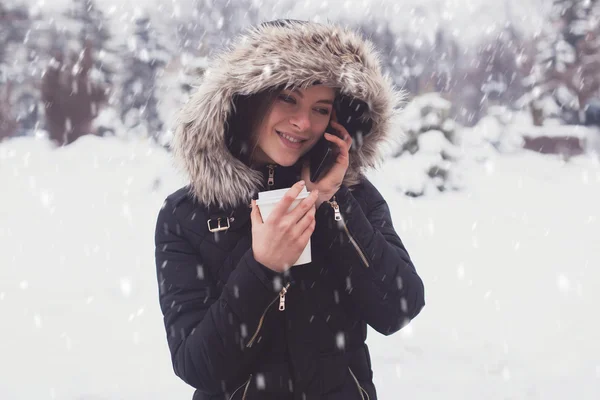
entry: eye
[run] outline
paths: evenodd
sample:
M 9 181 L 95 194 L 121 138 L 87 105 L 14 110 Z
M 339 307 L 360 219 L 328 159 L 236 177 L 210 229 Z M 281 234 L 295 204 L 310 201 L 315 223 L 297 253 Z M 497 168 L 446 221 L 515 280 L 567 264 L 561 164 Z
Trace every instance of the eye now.
M 280 100 L 284 101 L 285 102 L 290 104 L 294 104 L 296 103 L 295 98 L 289 95 L 283 94 L 278 96 Z
M 316 109 L 314 110 L 323 115 L 329 115 L 330 112 L 329 109 L 325 109 L 319 108 L 321 109 Z

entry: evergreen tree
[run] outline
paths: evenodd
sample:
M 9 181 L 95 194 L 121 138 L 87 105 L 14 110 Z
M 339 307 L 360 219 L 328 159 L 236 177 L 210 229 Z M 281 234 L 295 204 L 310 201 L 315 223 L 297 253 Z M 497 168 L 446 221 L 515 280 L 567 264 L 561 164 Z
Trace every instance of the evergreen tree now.
M 522 59 L 527 47 L 527 42 L 525 36 L 516 30 L 510 23 L 492 35 L 483 37 L 470 53 L 469 63 L 457 66 L 461 80 L 455 83 L 451 97 L 453 101 L 463 107 L 462 113 L 467 117 L 458 119 L 467 125 L 472 125 L 478 122 L 487 112 L 489 107 L 498 106 L 513 106 L 523 95 L 527 90 L 523 82 L 527 74 L 527 68 L 523 64 Z
M 64 59 L 62 53 L 57 53 L 56 57 L 45 72 L 41 88 L 42 98 L 46 106 L 46 127 L 49 133 L 50 139 L 60 145 L 68 145 L 83 135 L 95 133 L 92 124 L 93 120 L 98 116 L 99 110 L 106 101 L 105 89 L 101 86 L 92 82 L 90 78 L 90 72 L 94 63 L 91 43 L 85 42 L 80 56 Z
M 170 57 L 164 48 L 158 43 L 156 32 L 152 27 L 149 16 L 138 16 L 135 21 L 135 27 L 133 35 L 127 43 L 127 47 L 124 53 L 125 61 L 125 73 L 121 87 L 120 100 L 120 116 L 125 126 L 132 129 L 141 130 L 143 135 L 149 135 L 158 140 L 163 131 L 163 123 L 159 114 L 157 96 L 155 92 L 158 75 L 162 73 L 162 69 L 168 62 Z
M 531 106 L 534 113 L 541 114 L 543 105 L 549 101 L 555 102 L 559 109 L 561 119 L 568 123 L 583 123 L 585 119 L 585 109 L 589 102 L 600 92 L 600 26 L 599 13 L 600 3 L 596 0 L 555 0 L 550 22 L 538 39 L 538 55 L 531 75 L 528 80 L 531 90 Z M 541 118 L 536 122 L 541 123 Z
M 37 107 L 30 72 L 30 54 L 28 50 L 28 32 L 31 27 L 31 21 L 28 10 L 23 6 L 9 7 L 0 1 L 0 138 L 23 134 L 27 129 L 31 129 L 37 121 Z
M 94 79 L 100 80 L 106 87 L 111 87 L 114 79 L 116 65 L 110 65 L 116 63 L 115 52 L 110 43 L 111 37 L 108 28 L 108 22 L 103 13 L 97 6 L 95 0 L 72 0 L 64 15 L 77 27 L 70 38 L 70 50 L 74 50 L 78 52 L 82 51 L 82 44 L 86 42 L 95 55 L 93 68 L 94 70 Z
M 245 28 L 256 25 L 259 21 L 259 4 L 253 0 L 222 1 L 218 0 L 194 0 L 193 3 L 191 16 L 185 19 L 179 24 L 177 32 L 179 48 L 193 54 L 206 56 L 227 46 L 235 36 Z

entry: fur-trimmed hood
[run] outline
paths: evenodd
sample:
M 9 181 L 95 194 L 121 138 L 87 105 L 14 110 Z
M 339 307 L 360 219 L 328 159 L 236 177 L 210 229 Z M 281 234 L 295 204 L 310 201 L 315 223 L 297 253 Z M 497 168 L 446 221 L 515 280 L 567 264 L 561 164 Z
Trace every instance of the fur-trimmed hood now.
M 262 187 L 264 180 L 263 173 L 248 166 L 234 156 L 227 147 L 225 136 L 226 123 L 232 112 L 233 96 L 254 94 L 274 87 L 287 86 L 306 87 L 316 81 L 337 88 L 340 93 L 366 102 L 369 107 L 368 116 L 372 122 L 372 130 L 350 154 L 350 164 L 343 183 L 350 187 L 355 185 L 366 168 L 375 167 L 381 160 L 377 150 L 380 142 L 389 139 L 391 118 L 402 97 L 393 88 L 390 79 L 382 74 L 379 57 L 371 44 L 349 29 L 334 25 L 292 21 L 284 24 L 265 24 L 252 28 L 235 42 L 231 49 L 217 57 L 206 71 L 200 85 L 179 114 L 173 144 L 174 155 L 189 177 L 192 194 L 202 204 L 226 208 L 249 204 L 251 199 Z

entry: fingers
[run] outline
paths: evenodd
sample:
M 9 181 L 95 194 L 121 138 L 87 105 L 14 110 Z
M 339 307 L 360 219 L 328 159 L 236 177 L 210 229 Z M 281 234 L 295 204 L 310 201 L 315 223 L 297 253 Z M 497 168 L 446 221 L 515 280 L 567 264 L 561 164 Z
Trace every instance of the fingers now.
M 305 231 L 307 229 L 315 222 L 316 206 L 312 205 L 308 211 L 303 215 L 294 228 L 294 232 L 293 233 L 295 237 L 300 237 Z
M 295 184 L 290 188 L 276 205 L 273 210 L 269 218 L 276 219 L 278 219 L 287 214 L 287 211 L 293 202 L 305 186 L 305 182 L 302 180 Z
M 343 125 L 336 121 L 331 121 L 331 125 L 340 133 L 339 139 L 341 137 L 342 140 L 347 143 L 351 143 L 352 141 L 352 136 L 351 136 Z
M 343 137 L 341 138 L 337 136 L 325 132 L 325 138 L 330 141 L 336 144 L 340 151 L 343 156 L 348 156 L 350 148 L 352 144 L 352 137 L 345 131 L 342 133 Z
M 289 214 L 289 218 L 295 223 L 301 220 L 304 215 L 310 210 L 310 208 L 314 206 L 318 198 L 318 190 L 314 189 L 316 190 L 311 191 L 310 195 L 306 198 L 301 201 Z
M 299 238 L 299 243 L 303 244 L 307 243 L 311 236 L 314 231 L 316 225 L 316 221 L 313 215 L 313 218 L 308 226 L 302 233 Z

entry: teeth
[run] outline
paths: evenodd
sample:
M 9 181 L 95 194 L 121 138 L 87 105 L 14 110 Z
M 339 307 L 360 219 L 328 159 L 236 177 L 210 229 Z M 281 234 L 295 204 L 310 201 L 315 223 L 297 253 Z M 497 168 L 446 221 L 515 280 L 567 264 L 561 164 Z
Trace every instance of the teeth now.
M 296 139 L 284 134 L 280 132 L 278 132 L 281 136 L 288 140 L 292 142 L 297 143 L 301 142 L 301 140 Z

